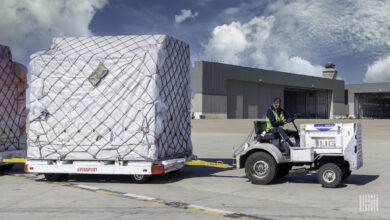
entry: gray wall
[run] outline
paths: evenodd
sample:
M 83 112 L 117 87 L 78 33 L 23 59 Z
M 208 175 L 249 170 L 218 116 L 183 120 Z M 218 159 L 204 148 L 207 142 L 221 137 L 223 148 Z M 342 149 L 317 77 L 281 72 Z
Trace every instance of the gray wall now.
M 275 85 L 260 83 L 248 82 L 233 80 L 228 80 L 228 92 L 227 96 L 228 100 L 227 105 L 228 106 L 227 113 L 228 118 L 264 118 L 266 114 L 267 108 L 271 105 L 273 97 L 280 97 L 283 101 L 284 99 L 283 95 L 284 87 Z
M 307 76 L 296 74 L 267 70 L 231 65 L 226 64 L 214 63 L 202 61 L 195 62 L 200 64 L 201 62 L 203 71 L 203 90 L 200 90 L 205 94 L 212 94 L 227 95 L 227 79 L 251 82 L 260 82 L 264 83 L 305 88 L 312 88 L 336 90 L 334 101 L 337 102 L 344 102 L 344 81 L 340 80 L 334 80 L 317 77 Z
M 194 67 L 192 68 L 191 73 L 192 89 L 194 93 L 194 96 L 192 102 L 192 112 L 202 112 L 203 102 L 202 87 L 203 89 L 203 64 L 200 62 L 196 62 Z
M 192 89 L 195 93 L 202 93 L 203 83 L 203 62 L 195 62 L 195 64 L 191 71 Z
M 314 89 L 321 89 L 330 90 L 332 95 L 332 107 L 331 114 L 344 114 L 344 81 L 327 79 L 319 77 L 314 77 L 275 71 L 252 68 L 225 64 L 202 61 L 197 61 L 191 73 L 192 79 L 192 88 L 195 93 L 195 97 L 199 97 L 193 103 L 193 111 L 218 115 L 227 117 L 228 106 L 224 107 L 220 106 L 228 103 L 229 82 L 254 83 L 266 85 L 272 85 L 281 89 L 285 87 L 290 87 Z M 260 110 L 256 111 L 261 115 Z M 251 100 L 256 99 L 253 96 Z M 342 105 L 342 108 L 338 107 Z

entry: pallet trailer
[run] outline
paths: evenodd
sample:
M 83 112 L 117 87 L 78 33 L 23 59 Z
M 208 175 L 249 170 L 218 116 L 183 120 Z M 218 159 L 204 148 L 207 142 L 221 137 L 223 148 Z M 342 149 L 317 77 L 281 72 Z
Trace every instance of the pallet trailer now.
M 50 160 L 32 160 L 24 158 L 6 158 L 1 160 L 0 166 L 13 165 L 7 167 L 7 170 L 12 168 L 14 163 L 24 163 L 24 171 L 27 173 L 44 174 L 46 179 L 52 181 L 64 179 L 65 175 L 71 174 L 120 175 L 130 175 L 133 182 L 138 183 L 143 183 L 152 175 L 166 174 L 167 173 L 182 169 L 186 166 L 204 166 L 222 168 L 224 169 L 235 168 L 235 165 L 226 164 L 221 161 L 213 162 L 198 160 L 193 154 L 191 157 L 163 160 L 154 162 L 136 161 L 122 161 L 118 160 L 112 161 L 93 161 L 71 160 Z

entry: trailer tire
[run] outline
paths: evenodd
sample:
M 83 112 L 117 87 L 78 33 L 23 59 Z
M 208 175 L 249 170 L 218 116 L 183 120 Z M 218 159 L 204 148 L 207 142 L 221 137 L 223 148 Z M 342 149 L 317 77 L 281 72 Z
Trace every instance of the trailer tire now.
M 151 175 L 131 175 L 130 177 L 132 182 L 137 184 L 141 184 L 147 182 L 149 180 L 150 176 Z
M 263 152 L 253 152 L 247 159 L 245 163 L 245 171 L 247 178 L 253 183 L 251 184 L 256 184 L 265 185 L 273 181 L 276 176 L 278 167 L 277 166 L 276 162 L 272 156 L 267 153 Z
M 341 183 L 343 176 L 343 174 L 341 168 L 337 165 L 333 163 L 328 163 L 323 165 L 319 168 L 318 175 L 318 179 L 322 186 L 328 188 L 335 188 Z
M 281 178 L 282 178 L 289 174 L 289 170 L 290 171 L 292 167 L 291 165 L 283 164 L 279 164 L 278 166 L 278 170 L 276 176 L 276 177 Z
M 67 178 L 67 174 L 57 173 L 45 173 L 44 175 L 46 179 L 46 180 L 51 181 L 56 181 L 65 180 Z

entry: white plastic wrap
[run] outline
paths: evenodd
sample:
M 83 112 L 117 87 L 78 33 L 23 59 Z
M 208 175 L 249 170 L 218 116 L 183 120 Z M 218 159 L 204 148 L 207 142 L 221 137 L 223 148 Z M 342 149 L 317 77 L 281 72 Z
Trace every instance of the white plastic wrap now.
M 26 134 L 25 130 L 26 108 L 26 102 L 25 104 L 26 95 L 25 91 L 27 87 L 27 69 L 22 65 L 12 61 L 12 56 L 11 52 L 7 46 L 0 45 L 0 159 L 11 157 L 24 157 L 26 154 Z
M 28 142 L 28 157 L 32 159 L 55 159 L 59 157 L 64 160 L 155 160 L 192 155 L 192 145 L 190 137 L 190 104 L 191 94 L 189 69 L 190 65 L 189 46 L 184 43 L 169 36 L 161 35 L 142 35 L 140 36 L 117 36 L 78 38 L 55 38 L 52 46 L 49 50 L 32 55 L 30 64 L 32 76 L 31 89 L 31 104 L 29 117 L 31 121 Z

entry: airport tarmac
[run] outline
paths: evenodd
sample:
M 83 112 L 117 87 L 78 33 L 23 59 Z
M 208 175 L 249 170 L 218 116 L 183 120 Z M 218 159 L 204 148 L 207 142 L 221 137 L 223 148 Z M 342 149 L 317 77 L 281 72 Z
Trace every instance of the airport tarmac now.
M 24 174 L 22 165 L 15 166 L 10 172 L 0 174 L 0 219 L 145 219 L 219 219 L 234 218 L 281 219 L 390 219 L 390 150 L 389 146 L 390 136 L 390 120 L 297 120 L 297 123 L 350 122 L 358 121 L 362 122 L 364 166 L 355 172 L 339 187 L 334 189 L 324 188 L 319 184 L 315 173 L 290 175 L 276 181 L 269 185 L 252 185 L 247 179 L 243 170 L 222 169 L 210 167 L 196 167 L 190 166 L 178 172 L 153 177 L 147 184 L 132 184 L 127 176 L 110 176 L 104 175 L 92 176 L 71 175 L 68 181 L 55 183 L 45 181 L 43 175 Z M 195 153 L 199 159 L 211 161 L 221 160 L 227 163 L 232 163 L 233 148 L 241 145 L 253 128 L 253 119 L 209 120 L 192 120 L 192 139 Z M 379 202 L 377 210 L 367 211 L 361 209 L 369 203 L 362 204 L 360 198 L 364 195 L 370 195 Z

